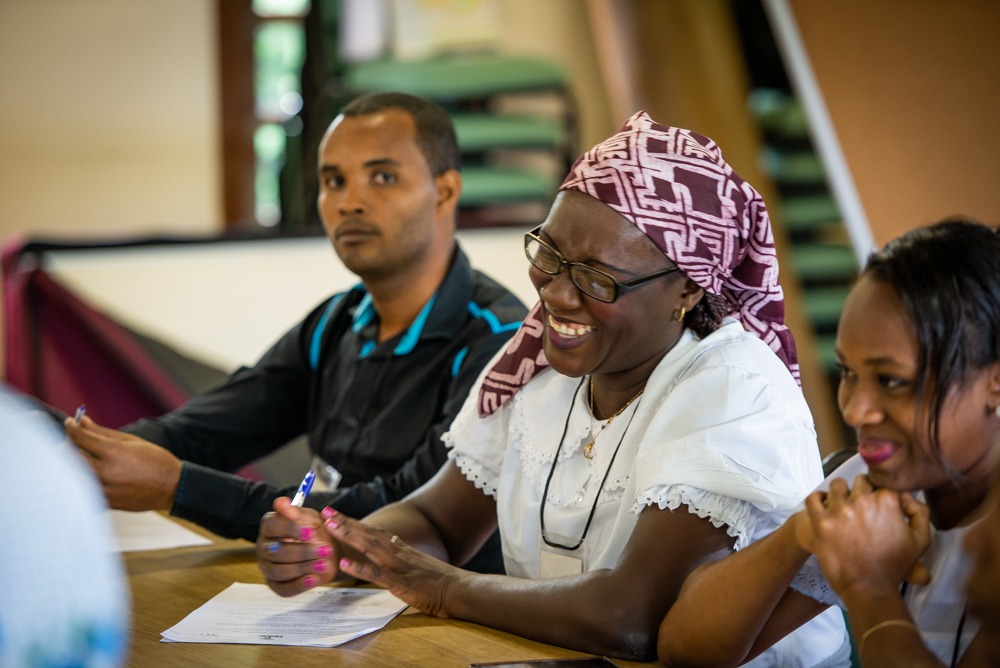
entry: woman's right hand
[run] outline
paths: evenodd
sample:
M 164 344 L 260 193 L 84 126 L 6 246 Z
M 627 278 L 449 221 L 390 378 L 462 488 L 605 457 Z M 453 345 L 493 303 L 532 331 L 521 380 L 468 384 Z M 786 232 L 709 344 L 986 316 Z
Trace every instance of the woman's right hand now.
M 928 508 L 908 494 L 874 489 L 864 476 L 859 476 L 850 490 L 843 479 L 834 479 L 825 498 L 814 494 L 807 498 L 806 505 L 814 540 L 814 551 L 826 579 L 842 598 L 849 592 L 897 593 L 900 583 L 921 571 L 918 561 L 930 544 L 930 521 Z
M 262 519 L 256 545 L 258 564 L 270 588 L 283 597 L 289 597 L 333 580 L 338 573 L 339 550 L 335 540 L 322 528 L 323 518 L 315 510 L 293 506 L 288 497 L 280 497 L 273 503 L 274 511 L 266 514 Z

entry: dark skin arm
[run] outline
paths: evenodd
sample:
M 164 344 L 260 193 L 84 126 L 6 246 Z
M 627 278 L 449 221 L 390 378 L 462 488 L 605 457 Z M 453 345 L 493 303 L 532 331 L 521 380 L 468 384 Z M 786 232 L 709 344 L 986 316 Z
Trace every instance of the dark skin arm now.
M 710 667 L 737 666 L 760 653 L 822 611 L 826 606 L 788 587 L 811 553 L 800 546 L 796 535 L 800 522 L 808 523 L 808 518 L 801 513 L 793 516 L 772 534 L 724 559 L 698 567 L 685 582 L 678 599 L 659 628 L 658 657 L 668 667 Z
M 831 480 L 830 493 L 814 493 L 807 498 L 807 509 L 793 516 L 775 532 L 729 558 L 698 569 L 685 584 L 678 601 L 661 625 L 658 649 L 661 661 L 668 666 L 735 666 L 754 657 L 825 609 L 824 605 L 789 588 L 791 582 L 810 554 L 816 552 L 824 575 L 848 607 L 856 638 L 888 615 L 887 601 L 894 600 L 906 611 L 898 589 L 903 580 L 925 585 L 930 575 L 917 559 L 927 547 L 919 536 L 924 518 L 911 497 L 884 490 L 874 493 L 866 478 L 860 475 L 849 492 L 846 481 L 839 479 Z M 889 506 L 883 527 L 852 527 L 851 520 L 841 514 L 849 495 L 859 499 L 870 496 Z M 863 584 L 853 601 L 838 572 L 849 578 L 862 578 Z M 861 575 L 857 569 L 875 569 L 879 574 Z M 912 650 L 926 651 L 921 643 L 913 643 L 910 630 Z M 885 546 L 885 553 L 873 553 L 874 546 Z M 904 627 L 894 627 L 885 635 L 894 635 Z M 899 654 L 915 661 L 922 655 Z M 908 504 L 906 516 L 901 510 L 900 503 Z M 741 582 L 740 588 L 731 588 L 731 582 Z M 914 521 L 913 530 L 901 526 Z M 870 665 L 906 665 L 910 664 L 876 663 Z M 879 641 L 873 637 L 872 647 Z
M 417 608 L 434 615 L 464 619 L 551 644 L 629 659 L 649 659 L 654 654 L 657 628 L 689 572 L 699 564 L 731 553 L 733 541 L 725 532 L 684 509 L 674 512 L 649 508 L 643 511 L 616 567 L 563 578 L 536 580 L 469 573 L 449 564 L 463 563 L 496 528 L 495 504 L 463 476 L 454 464 L 447 464 L 434 479 L 403 502 L 386 507 L 360 522 L 336 514 L 325 526 L 333 540 L 347 552 L 335 562 L 338 572 L 378 584 Z M 267 551 L 267 543 L 295 534 L 292 521 L 271 515 L 263 522 L 258 547 L 259 562 L 271 588 L 285 596 L 304 591 L 303 579 L 312 575 L 315 549 L 308 544 L 283 546 L 277 552 Z M 447 562 L 429 555 L 447 556 Z

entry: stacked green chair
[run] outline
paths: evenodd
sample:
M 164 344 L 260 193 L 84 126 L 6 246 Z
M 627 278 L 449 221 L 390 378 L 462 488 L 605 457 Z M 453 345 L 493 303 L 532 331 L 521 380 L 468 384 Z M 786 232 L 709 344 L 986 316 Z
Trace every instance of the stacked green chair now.
M 838 206 L 829 190 L 822 164 L 813 147 L 805 114 L 800 104 L 789 92 L 772 89 L 756 89 L 751 93 L 749 104 L 762 130 L 765 146 L 762 163 L 777 187 L 782 218 L 792 245 L 791 252 L 794 271 L 800 281 L 806 310 L 814 329 L 822 362 L 832 377 L 837 373 L 834 345 L 836 326 L 851 283 L 859 272 L 858 261 L 850 245 Z

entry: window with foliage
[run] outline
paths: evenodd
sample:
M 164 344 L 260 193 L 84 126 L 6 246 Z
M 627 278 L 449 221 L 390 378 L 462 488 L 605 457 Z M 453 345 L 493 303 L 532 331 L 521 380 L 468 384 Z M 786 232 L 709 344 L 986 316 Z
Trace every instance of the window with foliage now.
M 302 123 L 298 115 L 302 108 L 301 72 L 305 51 L 305 37 L 303 19 L 309 8 L 309 0 L 252 0 L 252 10 L 258 22 L 254 35 L 253 51 L 254 73 L 253 80 L 255 117 L 259 121 L 253 135 L 255 162 L 254 189 L 254 207 L 255 219 L 260 225 L 271 227 L 281 223 L 281 202 L 280 175 L 285 159 L 288 138 L 298 136 L 302 131 Z

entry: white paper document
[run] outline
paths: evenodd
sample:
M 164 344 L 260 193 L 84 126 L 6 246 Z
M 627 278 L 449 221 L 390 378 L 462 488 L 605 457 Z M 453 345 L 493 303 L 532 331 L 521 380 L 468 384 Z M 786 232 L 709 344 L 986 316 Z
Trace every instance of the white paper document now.
M 291 598 L 281 598 L 265 585 L 234 583 L 174 626 L 162 633 L 162 642 L 177 642 L 255 644 L 333 647 L 382 628 L 408 606 L 386 590 L 358 588 L 318 587 Z
M 119 551 L 124 552 L 161 549 L 212 544 L 211 540 L 165 517 L 156 511 L 134 512 L 111 510 L 110 515 Z

